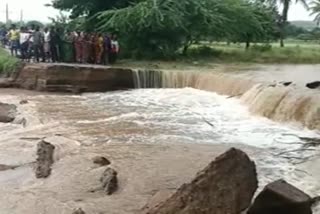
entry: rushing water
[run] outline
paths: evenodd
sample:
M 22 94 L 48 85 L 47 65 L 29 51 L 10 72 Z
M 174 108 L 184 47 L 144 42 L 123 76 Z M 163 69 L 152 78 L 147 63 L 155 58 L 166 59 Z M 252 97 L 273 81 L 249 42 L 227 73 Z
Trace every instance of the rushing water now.
M 66 136 L 73 141 L 60 142 L 59 153 L 65 153 L 56 159 L 62 159 L 70 154 L 75 155 L 75 160 L 58 163 L 56 170 L 65 176 L 61 178 L 57 175 L 49 178 L 48 181 L 36 181 L 31 178 L 28 169 L 22 169 L 15 172 L 0 172 L 0 184 L 9 186 L 1 188 L 3 195 L 0 199 L 0 207 L 6 211 L 0 213 L 29 213 L 32 207 L 41 213 L 45 210 L 49 213 L 50 207 L 62 213 L 76 203 L 70 199 L 78 196 L 75 190 L 62 190 L 59 180 L 79 176 L 76 171 L 83 166 L 88 167 L 83 160 L 93 154 L 99 154 L 109 143 L 134 145 L 142 143 L 151 145 L 176 144 L 217 145 L 234 145 L 249 151 L 251 158 L 256 162 L 259 176 L 260 188 L 267 183 L 280 178 L 286 179 L 313 196 L 320 193 L 320 184 L 317 177 L 308 173 L 308 169 L 300 165 L 301 159 L 311 157 L 318 154 L 318 150 L 306 151 L 294 151 L 302 147 L 297 136 L 308 137 L 320 137 L 319 133 L 305 129 L 297 124 L 282 124 L 260 117 L 252 116 L 246 107 L 241 104 L 240 100 L 232 99 L 212 93 L 190 88 L 181 89 L 144 89 L 106 93 L 95 93 L 79 96 L 57 95 L 38 95 L 26 96 L 30 103 L 26 107 L 20 106 L 27 119 L 33 117 L 32 121 L 24 128 L 18 125 L 1 125 L 0 133 L 4 136 L 1 142 L 0 159 L 8 164 L 32 161 L 34 157 L 32 153 L 35 143 L 23 141 L 21 137 L 42 137 L 55 134 Z M 85 200 L 81 204 L 96 212 L 97 207 L 108 207 L 108 204 L 101 206 L 102 201 L 89 201 L 90 196 L 84 194 Z M 21 98 L 15 95 L 5 96 L 0 96 L 0 100 L 16 102 Z M 41 197 L 53 197 L 50 202 L 46 209 L 41 202 Z M 76 181 L 81 186 L 89 187 L 86 175 L 84 178 Z M 176 156 L 183 160 L 183 151 L 178 151 Z M 25 151 L 24 157 L 17 157 L 18 151 Z M 64 168 L 71 161 L 73 171 Z M 128 207 L 126 212 L 115 211 L 111 213 L 132 213 Z M 138 158 L 128 151 L 128 157 L 132 155 L 132 161 Z M 28 206 L 22 204 L 28 202 L 27 198 L 34 202 Z M 10 179 L 16 180 L 14 184 L 9 183 Z M 70 175 L 64 175 L 63 170 L 67 171 Z M 170 165 L 166 165 L 167 171 L 170 171 Z M 21 176 L 25 176 L 25 180 L 21 182 Z M 65 191 L 64 195 L 60 195 L 59 191 Z

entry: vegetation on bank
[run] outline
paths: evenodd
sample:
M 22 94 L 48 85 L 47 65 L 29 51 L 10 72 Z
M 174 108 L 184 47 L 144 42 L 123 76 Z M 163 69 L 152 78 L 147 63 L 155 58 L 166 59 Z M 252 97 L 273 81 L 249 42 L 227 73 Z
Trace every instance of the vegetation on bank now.
M 0 75 L 7 74 L 12 72 L 16 70 L 16 69 L 19 64 L 19 60 L 16 58 L 11 56 L 4 50 L 0 48 Z

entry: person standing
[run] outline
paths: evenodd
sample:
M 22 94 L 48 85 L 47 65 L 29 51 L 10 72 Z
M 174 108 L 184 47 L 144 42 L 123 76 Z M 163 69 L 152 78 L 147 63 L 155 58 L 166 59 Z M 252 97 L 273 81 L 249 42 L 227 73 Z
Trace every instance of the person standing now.
M 18 55 L 19 43 L 20 35 L 19 37 L 19 32 L 16 28 L 16 25 L 13 24 L 11 27 L 11 29 L 8 34 L 9 39 L 10 43 L 10 47 L 11 53 L 12 56 L 16 56 Z
M 5 47 L 6 43 L 6 39 L 7 33 L 6 29 L 3 25 L 0 29 L 0 42 L 1 44 L 0 45 L 3 47 Z
M 118 54 L 120 50 L 119 41 L 118 43 L 117 37 L 114 33 L 111 37 L 111 49 L 109 53 L 109 62 L 110 64 L 114 64 L 116 62 L 118 55 Z
M 53 26 L 50 31 L 50 40 L 49 42 L 51 53 L 52 62 L 56 62 L 60 61 L 59 56 L 59 45 L 61 41 L 59 40 L 61 40 L 60 36 Z
M 76 53 L 76 62 L 78 63 L 82 63 L 83 61 L 83 46 L 84 40 L 83 42 L 84 38 L 81 36 L 83 36 L 81 32 L 77 32 L 77 33 L 74 44 Z
M 109 58 L 108 60 L 110 49 L 111 51 L 111 40 L 109 35 L 107 33 L 104 38 L 104 45 L 103 60 L 104 65 L 110 64 L 109 63 Z
M 38 63 L 41 56 L 42 59 L 42 62 L 45 62 L 44 49 L 43 51 L 44 40 L 44 36 L 42 32 L 41 33 L 40 28 L 38 25 L 35 29 L 35 32 L 33 34 L 33 47 L 35 55 L 35 58 Z
M 30 33 L 28 33 L 27 29 L 25 27 L 21 27 L 20 34 L 20 46 L 21 56 L 22 60 L 29 60 L 29 53 L 28 55 L 29 47 L 29 41 L 31 37 Z
M 103 34 L 97 34 L 95 40 L 95 63 L 97 64 L 101 64 L 102 57 L 103 53 L 104 45 L 104 39 L 102 35 Z
M 50 33 L 47 27 L 46 29 L 45 27 L 44 32 L 44 45 L 43 49 L 44 49 L 45 58 L 50 61 L 50 56 L 51 58 L 50 51 Z

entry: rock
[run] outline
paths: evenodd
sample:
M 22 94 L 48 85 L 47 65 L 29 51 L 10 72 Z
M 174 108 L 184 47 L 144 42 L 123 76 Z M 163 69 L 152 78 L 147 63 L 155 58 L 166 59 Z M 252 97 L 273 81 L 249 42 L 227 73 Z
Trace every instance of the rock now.
M 291 82 L 281 82 L 282 85 L 287 86 L 289 86 L 293 83 Z
M 77 209 L 71 214 L 85 214 L 85 212 L 80 208 L 78 209 Z
M 16 106 L 12 104 L 0 103 L 0 122 L 7 123 L 11 122 L 15 119 L 17 112 L 17 108 Z
M 94 164 L 99 164 L 97 165 L 103 166 L 110 165 L 111 163 L 107 158 L 99 156 L 95 157 L 93 159 Z
M 53 158 L 55 147 L 55 146 L 43 140 L 39 142 L 37 146 L 37 156 L 35 172 L 37 178 L 47 178 L 51 173 L 51 167 L 54 162 Z
M 174 194 L 176 190 L 161 190 L 152 196 L 152 197 L 148 202 L 146 206 L 143 209 L 143 211 L 147 211 L 152 208 L 157 207 L 164 201 Z
M 17 168 L 19 166 L 13 166 L 0 164 L 0 171 L 13 170 Z
M 20 103 L 22 105 L 30 103 L 27 101 L 29 100 L 21 100 Z
M 306 84 L 306 88 L 307 86 L 308 88 L 313 89 L 320 88 L 320 81 L 316 81 L 314 82 L 313 82 Z
M 104 172 L 101 178 L 100 179 L 103 188 L 105 192 L 109 195 L 113 194 L 118 189 L 118 185 L 117 172 L 113 169 L 109 167 L 104 171 Z
M 208 165 L 204 170 L 200 171 L 191 183 L 182 185 L 172 196 L 155 207 L 151 208 L 144 213 L 151 214 L 218 214 L 238 214 L 249 207 L 253 196 L 257 188 L 258 183 L 255 165 L 244 152 L 236 149 L 230 149 Z
M 266 186 L 262 192 L 258 195 L 253 204 L 249 209 L 248 214 L 307 214 L 312 214 L 311 205 L 312 207 L 312 199 L 306 194 L 300 190 L 283 180 L 278 180 Z

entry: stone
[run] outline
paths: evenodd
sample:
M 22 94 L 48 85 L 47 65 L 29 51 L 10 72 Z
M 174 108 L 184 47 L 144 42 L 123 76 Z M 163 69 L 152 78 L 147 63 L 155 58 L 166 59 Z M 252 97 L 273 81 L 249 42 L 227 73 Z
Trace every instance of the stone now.
M 311 89 L 315 89 L 320 88 L 320 81 L 317 81 L 313 82 L 306 84 L 306 87 Z
M 111 164 L 111 163 L 107 158 L 100 156 L 96 156 L 98 157 L 94 157 L 93 160 L 94 164 L 96 164 L 102 166 L 106 166 Z
M 21 100 L 19 103 L 22 105 L 30 103 L 27 101 L 29 100 Z
M 85 214 L 85 212 L 80 208 L 75 210 L 74 211 L 72 214 Z
M 164 201 L 170 197 L 174 194 L 176 190 L 160 190 L 156 192 L 148 202 L 143 209 L 143 211 L 148 211 L 150 209 L 158 206 Z
M 281 84 L 285 86 L 289 86 L 292 85 L 292 82 L 282 82 Z
M 267 185 L 262 192 L 258 195 L 253 204 L 249 209 L 248 214 L 308 214 L 312 214 L 311 206 L 313 202 L 310 196 L 283 180 L 279 180 L 274 182 Z
M 13 121 L 15 118 L 17 114 L 17 108 L 16 106 L 12 104 L 0 103 L 0 122 L 4 123 L 8 123 Z
M 51 172 L 51 167 L 54 162 L 53 155 L 54 157 L 54 154 L 55 146 L 49 143 L 44 140 L 43 140 L 39 142 L 37 146 L 37 157 L 35 171 L 36 178 L 46 178 L 50 176 Z
M 17 168 L 19 166 L 13 166 L 0 164 L 0 171 L 13 170 Z
M 113 169 L 109 167 L 104 171 L 104 172 L 100 180 L 102 184 L 103 189 L 108 195 L 112 195 L 113 193 L 117 191 L 118 187 L 118 185 L 117 172 Z
M 154 207 L 144 212 L 148 214 L 221 214 L 238 214 L 248 208 L 251 202 L 258 185 L 256 169 L 255 165 L 244 152 L 233 148 L 217 158 L 207 166 L 204 170 L 200 171 L 190 183 L 182 185 L 171 197 Z

